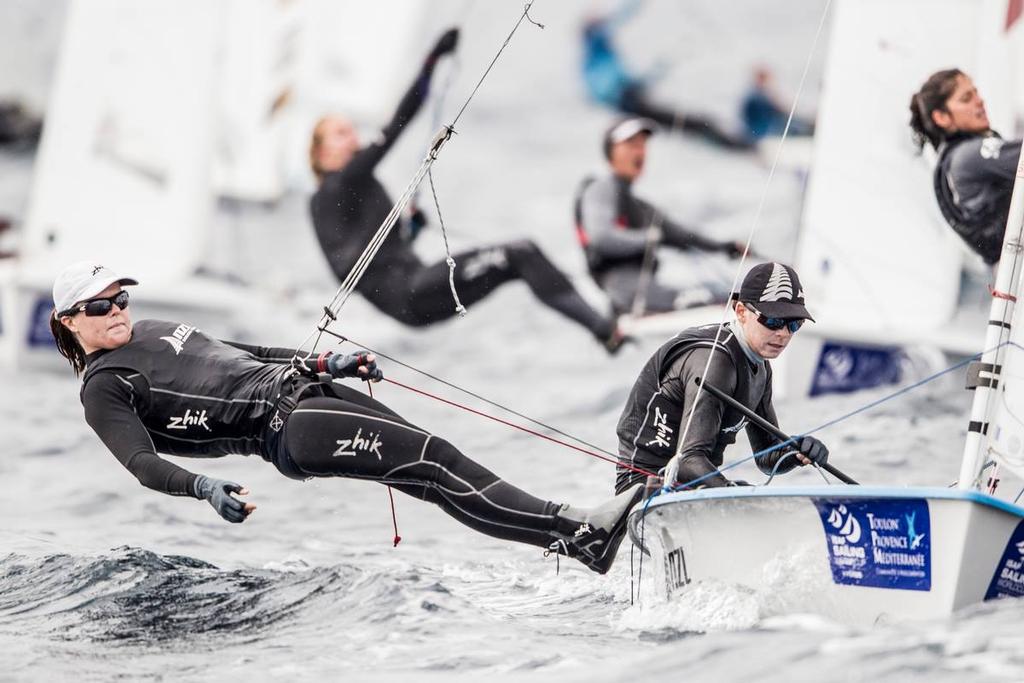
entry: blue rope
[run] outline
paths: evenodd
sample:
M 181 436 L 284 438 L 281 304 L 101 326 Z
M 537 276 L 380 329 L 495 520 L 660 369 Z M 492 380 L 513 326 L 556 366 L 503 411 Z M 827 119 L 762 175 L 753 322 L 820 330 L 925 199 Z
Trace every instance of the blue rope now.
M 790 443 L 794 443 L 805 436 L 818 432 L 903 395 L 973 362 L 989 351 L 983 352 L 969 356 L 951 366 L 878 399 L 840 416 L 826 422 L 802 434 L 793 436 L 788 440 L 766 449 L 752 454 L 747 457 L 690 481 L 670 487 L 664 487 L 661 492 L 667 492 L 689 487 L 706 479 L 716 474 L 768 453 Z M 994 351 L 1005 346 L 1013 346 L 1024 350 L 1024 346 L 1006 340 L 990 350 Z M 772 477 L 777 469 L 773 469 Z

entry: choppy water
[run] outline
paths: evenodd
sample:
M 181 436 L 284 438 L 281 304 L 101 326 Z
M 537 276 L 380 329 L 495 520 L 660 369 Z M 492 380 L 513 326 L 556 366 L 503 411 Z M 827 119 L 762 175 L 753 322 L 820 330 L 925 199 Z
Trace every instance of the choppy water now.
M 648 584 L 634 603 L 628 550 L 606 578 L 564 561 L 559 572 L 540 552 L 477 535 L 416 500 L 396 498 L 402 544 L 393 549 L 388 497 L 383 487 L 340 479 L 294 483 L 258 459 L 229 458 L 181 465 L 247 484 L 259 509 L 244 525 L 226 525 L 204 502 L 166 497 L 142 489 L 104 449 L 82 420 L 75 379 L 57 374 L 0 373 L 0 433 L 0 680 L 220 679 L 301 680 L 320 675 L 365 680 L 555 679 L 587 682 L 666 675 L 691 680 L 1021 680 L 1024 676 L 1023 601 L 973 607 L 949 620 L 856 630 L 806 614 L 809 599 L 798 575 L 754 592 L 727 585 L 698 585 L 677 604 L 658 604 Z M 570 241 L 570 196 L 580 175 L 600 163 L 597 140 L 609 117 L 584 103 L 574 77 L 579 3 L 540 3 L 533 14 L 547 29 L 523 33 L 483 89 L 436 172 L 455 246 L 530 235 L 568 271 L 581 275 L 583 266 Z M 415 333 L 372 315 L 360 301 L 351 306 L 349 334 L 607 448 L 627 390 L 656 339 L 609 359 L 580 331 L 536 306 L 524 287 L 515 286 L 474 307 L 467 319 Z M 640 63 L 668 55 L 673 67 L 657 92 L 726 116 L 753 60 L 775 63 L 783 87 L 794 86 L 822 6 L 816 2 L 785 2 L 786 14 L 757 12 L 762 4 L 650 2 L 626 34 Z M 969 398 L 954 377 L 823 432 L 836 464 L 866 484 L 948 484 L 956 472 Z M 611 492 L 612 466 L 382 384 L 377 396 L 414 421 L 441 434 L 506 478 L 540 496 L 589 506 Z M 722 236 L 745 233 L 767 174 L 761 161 L 722 155 L 697 143 L 662 138 L 654 144 L 643 193 Z M 271 211 L 249 207 L 222 219 L 251 234 L 243 253 L 249 275 L 267 274 L 303 291 L 272 320 L 252 320 L 251 339 L 283 346 L 302 338 L 331 282 L 311 240 L 300 196 Z M 799 211 L 799 178 L 780 176 L 772 187 L 759 240 L 763 254 L 788 257 Z M 513 2 L 503 13 L 471 7 L 463 82 L 474 76 L 520 8 Z M 802 432 L 880 395 L 784 401 L 778 407 L 783 424 Z M 392 188 L 405 181 L 429 132 L 421 125 L 395 150 L 382 172 Z M 5 158 L 0 211 L 21 215 L 29 161 Z M 398 367 L 385 366 L 390 376 L 461 401 L 465 398 Z M 814 483 L 816 474 L 799 471 L 786 483 Z M 440 241 L 428 233 L 421 248 L 436 256 Z M 757 471 L 744 465 L 736 474 L 759 482 Z M 669 259 L 668 276 L 689 262 Z M 474 25 L 488 39 L 472 40 Z

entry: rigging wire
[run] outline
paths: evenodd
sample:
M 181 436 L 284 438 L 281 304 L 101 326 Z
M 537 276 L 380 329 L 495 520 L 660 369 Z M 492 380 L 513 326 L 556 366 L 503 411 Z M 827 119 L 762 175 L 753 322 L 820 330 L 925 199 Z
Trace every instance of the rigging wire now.
M 348 342 L 409 370 L 505 412 L 525 420 L 537 426 L 571 440 L 583 446 L 613 458 L 618 457 L 615 453 L 568 433 L 558 428 L 529 416 L 512 408 L 487 398 L 478 393 L 457 385 L 440 377 L 402 361 L 395 357 L 379 350 L 373 348 L 349 337 L 344 336 L 326 329 L 325 333 L 338 339 L 342 342 Z
M 452 121 L 436 133 L 419 167 L 343 281 L 329 304 L 324 307 L 322 317 L 312 332 L 296 347 L 297 351 L 291 361 L 296 371 L 309 359 L 322 338 L 325 328 L 337 320 L 340 310 L 346 303 L 414 195 L 417 188 L 429 171 L 444 145 L 455 132 L 455 126 L 465 111 L 524 20 L 543 28 L 541 24 L 529 17 L 529 11 L 535 0 L 529 0 L 524 7 L 521 15 Z M 309 347 L 309 351 L 303 351 L 303 347 Z
M 833 0 L 827 0 L 820 19 L 788 116 L 763 190 L 758 205 L 756 212 L 745 242 L 743 251 L 736 268 L 730 293 L 738 291 L 741 276 L 749 253 L 753 237 L 760 227 L 761 218 L 771 184 L 778 166 L 782 150 L 785 145 L 791 126 L 823 28 Z M 674 482 L 678 474 L 681 450 L 690 429 L 696 408 L 705 392 L 702 386 L 698 391 L 679 436 L 677 450 L 665 468 L 665 481 Z M 731 310 L 731 300 L 724 305 L 721 320 L 702 376 L 706 376 L 718 347 L 720 335 Z

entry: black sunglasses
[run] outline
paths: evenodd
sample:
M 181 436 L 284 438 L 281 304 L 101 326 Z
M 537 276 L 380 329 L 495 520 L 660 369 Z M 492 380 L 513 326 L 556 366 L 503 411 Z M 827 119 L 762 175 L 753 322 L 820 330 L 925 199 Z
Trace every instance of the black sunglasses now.
M 795 333 L 801 328 L 805 321 L 803 318 L 792 318 L 768 317 L 763 314 L 748 304 L 744 304 L 746 308 L 758 316 L 757 320 L 763 326 L 773 331 L 778 331 L 787 328 L 791 334 Z
M 115 304 L 122 310 L 128 308 L 129 296 L 128 291 L 122 290 L 110 297 L 100 298 L 96 298 L 84 301 L 69 309 L 58 314 L 58 317 L 72 316 L 84 311 L 86 316 L 92 317 L 108 315 Z

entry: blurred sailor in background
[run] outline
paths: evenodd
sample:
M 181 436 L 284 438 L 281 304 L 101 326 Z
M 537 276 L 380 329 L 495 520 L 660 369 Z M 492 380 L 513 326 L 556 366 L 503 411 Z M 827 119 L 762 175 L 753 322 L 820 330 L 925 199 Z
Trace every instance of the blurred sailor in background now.
M 934 72 L 910 100 L 911 125 L 919 149 L 928 143 L 938 152 L 938 159 L 933 178 L 935 197 L 946 221 L 971 249 L 991 265 L 999 262 L 1014 181 L 1021 150 L 1022 140 L 1004 140 L 990 125 L 984 102 L 971 78 L 957 68 Z
M 427 98 L 431 77 L 438 59 L 456 49 L 458 29 L 446 31 L 431 50 L 389 124 L 371 144 L 362 146 L 352 123 L 341 115 L 322 117 L 313 131 L 310 150 L 310 165 L 320 184 L 311 201 L 312 216 L 318 240 L 337 278 L 344 280 L 393 206 L 392 199 L 374 174 L 376 167 Z M 453 281 L 463 304 L 469 306 L 485 298 L 505 283 L 522 280 L 541 302 L 586 328 L 610 352 L 615 353 L 624 341 L 613 319 L 595 310 L 576 291 L 567 277 L 559 271 L 531 240 L 525 239 L 467 250 L 453 255 L 458 264 Z M 414 252 L 412 244 L 424 220 L 414 213 L 412 230 L 391 232 L 356 289 L 379 310 L 402 323 L 413 326 L 425 326 L 451 318 L 456 314 L 449 282 L 449 267 L 445 260 L 426 266 Z
M 682 290 L 662 285 L 653 277 L 657 266 L 656 250 L 662 246 L 685 250 L 694 249 L 737 257 L 743 253 L 743 242 L 712 240 L 671 220 L 653 206 L 633 194 L 632 187 L 644 170 L 648 138 L 654 133 L 655 125 L 650 119 L 632 117 L 618 121 L 607 130 L 603 139 L 603 151 L 609 165 L 609 173 L 597 179 L 588 176 L 581 184 L 576 197 L 574 210 L 578 240 L 585 253 L 590 274 L 611 300 L 613 309 L 620 314 L 630 312 L 639 296 L 645 313 L 663 312 L 724 301 L 728 298 L 728 287 L 716 292 L 713 285 L 694 287 Z

